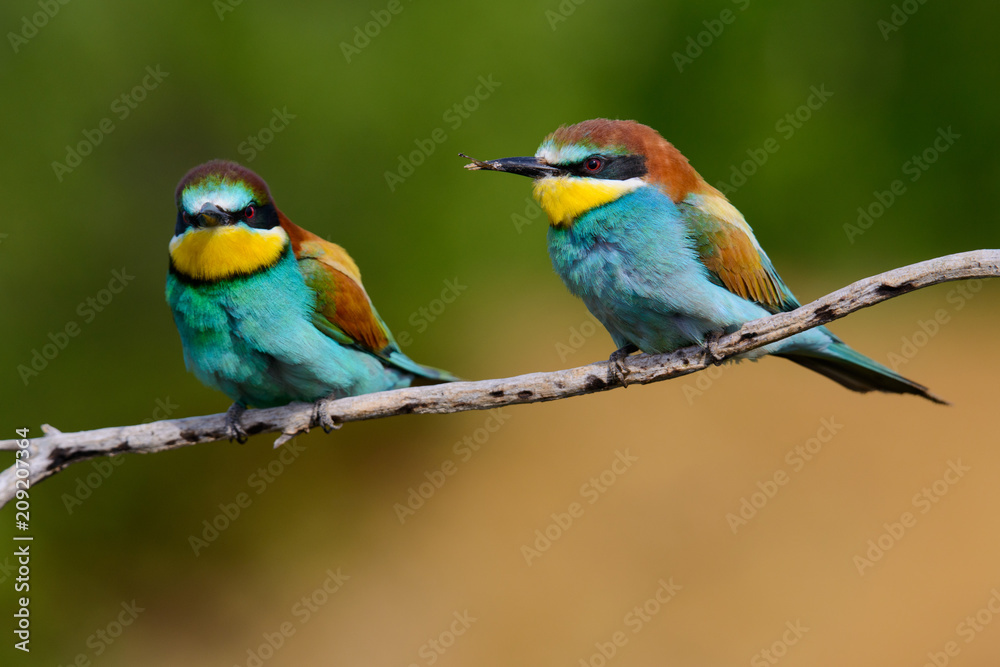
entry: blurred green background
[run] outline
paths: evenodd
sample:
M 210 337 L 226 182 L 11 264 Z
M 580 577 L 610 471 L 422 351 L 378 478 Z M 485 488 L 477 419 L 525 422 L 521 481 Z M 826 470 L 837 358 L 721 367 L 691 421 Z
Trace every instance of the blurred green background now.
M 265 177 L 279 206 L 295 222 L 346 247 L 360 265 L 369 294 L 412 357 L 470 378 L 500 377 L 605 359 L 613 345 L 553 275 L 525 180 L 465 172 L 459 150 L 483 159 L 528 154 L 558 125 L 600 116 L 634 118 L 661 130 L 713 185 L 724 181 L 778 268 L 803 302 L 879 271 L 950 252 L 997 246 L 999 4 L 992 2 L 597 2 L 198 2 L 146 3 L 11 0 L 0 5 L 6 47 L 0 47 L 0 173 L 5 203 L 0 230 L 0 306 L 5 315 L 0 364 L 0 438 L 46 422 L 67 431 L 224 411 L 229 402 L 188 375 L 163 291 L 176 181 L 191 167 L 212 158 L 236 158 Z M 280 464 L 267 436 L 103 463 L 76 464 L 32 491 L 31 655 L 12 650 L 13 547 L 0 548 L 2 664 L 247 665 L 774 664 L 922 665 L 955 641 L 954 665 L 993 665 L 1000 650 L 1000 622 L 987 605 L 1000 581 L 996 433 L 998 286 L 979 282 L 963 293 L 942 285 L 852 316 L 833 328 L 875 359 L 903 358 L 900 370 L 956 403 L 947 409 L 900 397 L 856 395 L 781 360 L 763 360 L 654 386 L 502 411 L 377 421 L 301 438 Z M 918 521 L 876 564 L 859 575 L 855 559 L 908 509 Z M 781 469 L 792 478 L 735 535 L 727 518 Z M 585 513 L 529 565 L 523 552 L 574 501 Z M 398 508 L 448 460 L 458 467 L 402 525 Z M 820 436 L 824 418 L 844 425 L 812 460 L 797 470 L 785 453 Z M 36 376 L 19 372 L 56 334 L 75 322 L 80 330 Z M 193 549 L 192 540 L 241 494 L 252 500 L 209 545 Z M 589 504 L 590 482 L 624 452 L 638 460 Z M 958 460 L 972 469 L 953 485 L 932 486 Z M 925 487 L 946 489 L 924 513 L 912 498 Z M 652 596 L 670 580 L 682 588 L 663 606 Z M 335 594 L 321 588 L 337 568 L 349 577 Z M 105 292 L 116 270 L 132 277 L 118 295 Z M 0 539 L 13 532 L 13 506 L 0 512 Z M 927 337 L 920 326 L 943 310 L 948 320 Z M 451 304 L 439 302 L 450 281 L 463 287 Z M 959 136 L 938 152 L 934 139 L 948 130 Z M 398 183 L 400 161 L 421 162 Z M 867 228 L 858 226 L 859 206 L 873 214 Z M 645 604 L 648 621 L 627 614 Z M 785 623 L 810 628 L 799 638 Z

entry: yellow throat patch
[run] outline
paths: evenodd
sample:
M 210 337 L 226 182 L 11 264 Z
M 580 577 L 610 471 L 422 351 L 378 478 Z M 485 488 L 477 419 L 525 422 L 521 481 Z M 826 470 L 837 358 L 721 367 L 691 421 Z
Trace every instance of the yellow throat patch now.
M 611 202 L 643 185 L 640 179 L 616 180 L 564 176 L 542 178 L 534 181 L 533 196 L 549 217 L 551 225 L 555 227 L 569 227 L 576 218 L 594 208 Z
M 209 228 L 189 229 L 186 233 L 172 239 L 169 246 L 170 255 L 175 268 L 181 273 L 194 279 L 210 281 L 220 280 L 240 275 L 247 275 L 276 262 L 283 252 L 288 240 L 287 235 L 280 226 L 267 230 L 253 229 L 240 225 L 227 225 Z

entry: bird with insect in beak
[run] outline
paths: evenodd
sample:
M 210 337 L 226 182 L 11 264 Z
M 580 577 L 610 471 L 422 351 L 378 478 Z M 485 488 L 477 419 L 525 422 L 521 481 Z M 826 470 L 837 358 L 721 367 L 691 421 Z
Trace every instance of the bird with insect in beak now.
M 217 160 L 195 167 L 182 178 L 176 190 L 177 220 L 170 244 L 166 296 L 181 338 L 186 365 L 203 383 L 228 395 L 234 402 L 227 414 L 227 433 L 242 442 L 248 437 L 238 420 L 247 407 L 273 407 L 295 402 L 315 402 L 328 397 L 343 397 L 409 386 L 416 381 L 441 382 L 458 380 L 450 373 L 418 364 L 403 354 L 363 288 L 358 267 L 344 249 L 292 223 L 276 206 L 265 182 L 252 171 L 233 162 Z M 335 426 L 327 414 L 317 410 L 317 421 L 328 430 Z
M 533 195 L 549 218 L 548 247 L 553 266 L 572 293 L 582 299 L 592 314 L 606 327 L 618 349 L 610 357 L 612 372 L 621 383 L 628 382 L 624 359 L 633 352 L 664 353 L 695 344 L 710 348 L 720 335 L 735 331 L 745 322 L 799 307 L 799 303 L 778 274 L 741 213 L 693 169 L 686 158 L 654 129 L 633 121 L 597 119 L 559 128 L 544 140 L 534 156 L 485 161 L 472 160 L 467 169 L 507 172 L 533 178 Z M 786 358 L 858 392 L 912 393 L 938 403 L 945 403 L 922 386 L 853 350 L 825 327 L 817 327 L 755 350 L 743 358 L 755 358 L 768 354 Z

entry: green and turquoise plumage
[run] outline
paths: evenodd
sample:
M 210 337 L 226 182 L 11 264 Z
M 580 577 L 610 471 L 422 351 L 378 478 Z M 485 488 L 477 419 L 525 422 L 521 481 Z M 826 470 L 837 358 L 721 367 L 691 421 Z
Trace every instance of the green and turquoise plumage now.
M 245 438 L 237 420 L 245 407 L 274 407 L 295 401 L 314 402 L 327 397 L 343 397 L 408 386 L 417 379 L 436 382 L 458 379 L 447 372 L 421 365 L 404 355 L 364 290 L 357 266 L 344 249 L 295 225 L 276 208 L 266 184 L 253 172 L 233 162 L 215 161 L 194 168 L 181 180 L 176 192 L 178 213 L 174 236 L 170 243 L 170 264 L 165 293 L 182 341 L 186 365 L 205 385 L 222 391 L 235 402 L 229 413 L 231 434 Z
M 475 162 L 467 167 L 526 175 L 534 180 L 533 194 L 549 218 L 548 244 L 553 266 L 573 294 L 581 298 L 610 334 L 619 349 L 611 356 L 622 374 L 620 360 L 635 350 L 659 354 L 694 344 L 709 345 L 714 334 L 734 331 L 748 321 L 800 306 L 778 274 L 740 212 L 717 190 L 704 181 L 679 151 L 650 127 L 632 121 L 596 119 L 559 129 L 544 140 L 535 156 Z M 853 350 L 823 326 L 754 350 L 747 358 L 771 354 L 792 360 L 857 392 L 877 391 L 915 394 L 936 402 L 943 402 L 922 386 Z

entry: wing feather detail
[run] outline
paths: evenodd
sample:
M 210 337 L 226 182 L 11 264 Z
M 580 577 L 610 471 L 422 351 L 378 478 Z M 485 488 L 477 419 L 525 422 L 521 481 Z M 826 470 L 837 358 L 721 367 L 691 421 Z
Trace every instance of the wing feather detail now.
M 800 305 L 775 270 L 766 254 L 757 242 L 750 227 L 738 210 L 719 193 L 690 194 L 679 205 L 688 219 L 691 234 L 702 262 L 721 285 L 738 296 L 757 303 L 773 313 L 795 309 Z
M 314 323 L 325 333 L 343 344 L 353 344 L 387 360 L 392 352 L 398 349 L 388 329 L 377 313 L 362 284 L 360 272 L 356 264 L 343 248 L 295 225 L 279 212 L 279 222 L 288 235 L 305 282 L 316 294 L 316 300 Z

